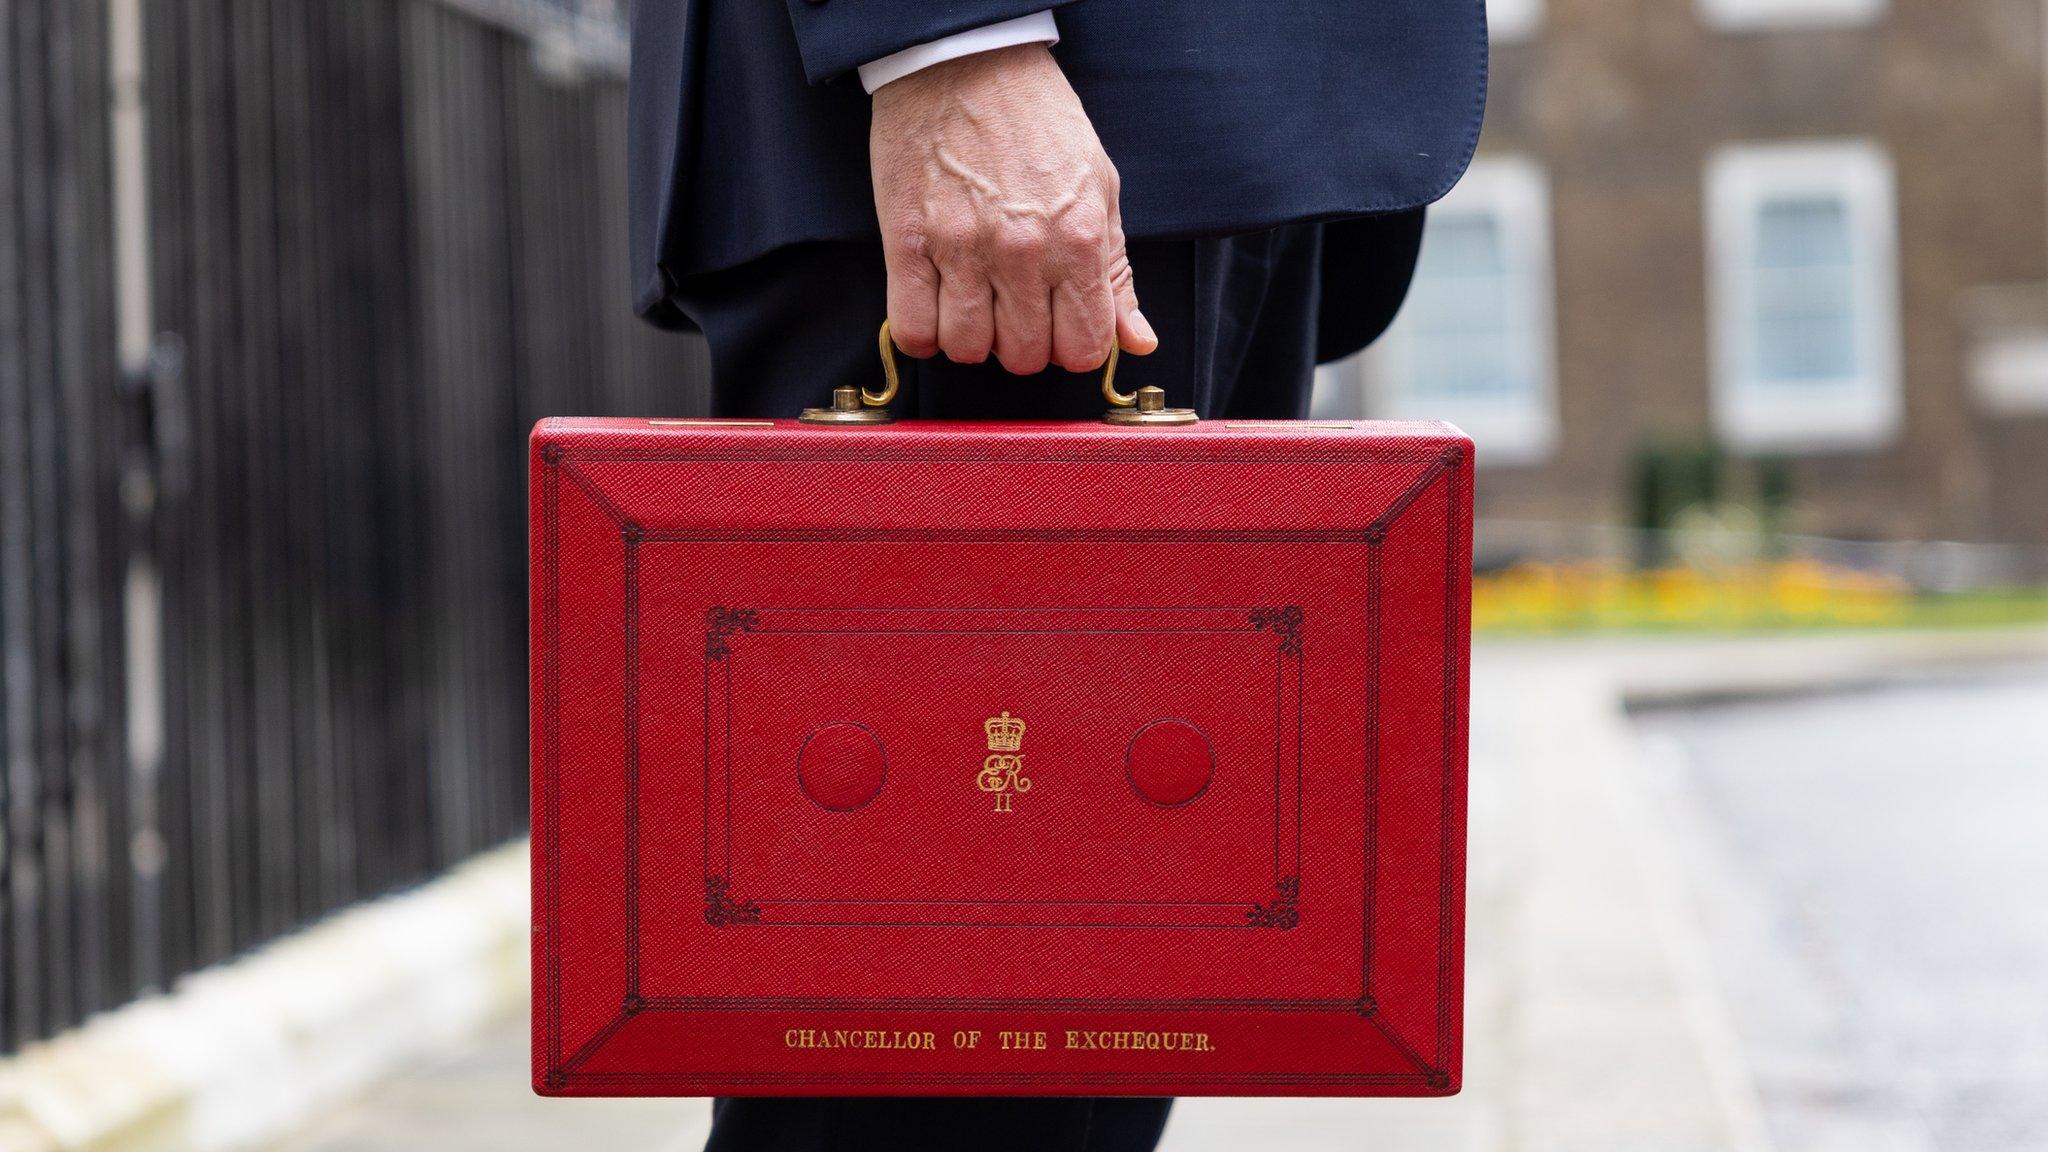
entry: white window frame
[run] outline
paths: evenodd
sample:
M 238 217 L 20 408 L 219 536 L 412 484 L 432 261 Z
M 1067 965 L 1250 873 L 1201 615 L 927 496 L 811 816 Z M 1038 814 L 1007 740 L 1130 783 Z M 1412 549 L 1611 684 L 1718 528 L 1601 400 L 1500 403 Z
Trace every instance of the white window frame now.
M 1867 25 L 1880 19 L 1888 12 L 1889 0 L 1697 0 L 1699 11 L 1708 25 L 1721 30 L 1736 32 Z
M 1497 42 L 1516 42 L 1533 38 L 1543 22 L 1545 0 L 1487 0 L 1486 4 L 1490 36 Z
M 1363 357 L 1369 413 L 1379 418 L 1449 420 L 1474 438 L 1481 466 L 1540 464 L 1555 451 L 1559 428 L 1556 393 L 1555 290 L 1549 181 L 1541 165 L 1524 156 L 1492 154 L 1477 158 L 1459 185 L 1429 212 L 1434 220 L 1457 213 L 1488 214 L 1500 222 L 1510 282 L 1511 330 L 1521 338 L 1515 353 L 1529 376 L 1529 389 L 1518 395 L 1500 398 L 1419 396 L 1410 393 L 1402 386 L 1410 343 L 1400 318 Z
M 1896 437 L 1902 418 L 1896 183 L 1892 162 L 1881 146 L 1865 139 L 1730 145 L 1720 150 L 1708 163 L 1706 189 L 1713 423 L 1723 440 L 1738 451 L 1852 451 L 1881 447 Z M 1759 211 L 1769 200 L 1791 196 L 1826 196 L 1845 204 L 1857 271 L 1854 283 L 1858 373 L 1841 379 L 1782 384 L 1757 380 L 1751 373 L 1755 350 L 1755 279 L 1752 261 Z
M 2000 332 L 1980 337 L 1970 356 L 1970 376 L 1980 404 L 1989 413 L 2000 416 L 2026 416 L 2048 414 L 2048 328 L 2029 331 Z

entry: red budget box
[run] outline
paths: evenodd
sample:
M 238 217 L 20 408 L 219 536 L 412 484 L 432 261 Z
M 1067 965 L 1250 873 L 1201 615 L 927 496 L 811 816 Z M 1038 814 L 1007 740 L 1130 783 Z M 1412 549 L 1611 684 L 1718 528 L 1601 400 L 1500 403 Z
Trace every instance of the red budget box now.
M 1219 422 L 1167 429 L 1086 424 L 904 424 L 844 429 L 774 421 L 542 421 L 531 438 L 533 1078 L 546 1095 L 783 1094 L 1446 1095 L 1459 1088 L 1472 452 L 1469 440 L 1446 424 Z

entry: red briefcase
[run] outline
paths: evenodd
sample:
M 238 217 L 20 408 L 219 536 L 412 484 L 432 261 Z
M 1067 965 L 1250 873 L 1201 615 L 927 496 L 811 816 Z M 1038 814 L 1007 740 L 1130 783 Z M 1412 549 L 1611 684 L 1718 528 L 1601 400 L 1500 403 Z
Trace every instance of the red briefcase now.
M 1445 1095 L 1460 1084 L 1471 443 L 1448 425 L 1367 423 L 947 424 L 817 427 L 794 421 L 544 420 L 531 436 L 533 1075 L 543 1094 L 788 1094 Z

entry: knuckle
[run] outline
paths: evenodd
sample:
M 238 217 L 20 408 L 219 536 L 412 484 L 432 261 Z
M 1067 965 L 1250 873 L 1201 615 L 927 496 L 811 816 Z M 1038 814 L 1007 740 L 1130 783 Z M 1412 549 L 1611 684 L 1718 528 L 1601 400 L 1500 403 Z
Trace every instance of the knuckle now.
M 1106 361 L 1115 338 L 1113 317 L 1106 313 L 1100 313 L 1090 310 L 1076 325 L 1071 338 L 1064 341 L 1062 365 L 1072 371 L 1088 371 L 1099 367 Z
M 902 350 L 913 355 L 926 356 L 935 351 L 938 338 L 934 323 L 929 317 L 895 311 L 890 318 L 891 335 L 894 343 Z
M 892 337 L 898 348 L 905 353 L 919 358 L 928 357 L 937 351 L 936 341 L 927 334 L 915 333 L 896 328 L 892 324 Z
M 950 260 L 959 259 L 978 246 L 979 230 L 977 222 L 969 217 L 951 214 L 932 223 L 933 245 L 940 258 Z
M 1059 239 L 1063 248 L 1080 253 L 1094 253 L 1104 247 L 1108 231 L 1106 221 L 1091 213 L 1070 213 L 1061 218 L 1058 228 Z
M 1043 349 L 1031 350 L 1010 349 L 997 352 L 998 358 L 1004 368 L 1012 374 L 1021 376 L 1034 375 L 1044 370 L 1049 362 L 1049 357 Z
M 1105 363 L 1107 356 L 1106 350 L 1090 350 L 1086 351 L 1076 350 L 1062 357 L 1060 361 L 1061 367 L 1069 372 L 1080 373 L 1091 372 L 1099 368 Z
M 913 265 L 929 261 L 932 254 L 932 242 L 929 232 L 922 227 L 899 224 L 888 229 L 886 243 L 890 252 L 899 259 Z
M 1033 264 L 1043 259 L 1047 249 L 1047 239 L 1043 230 L 1035 225 L 1009 225 L 998 230 L 994 239 L 994 248 L 997 255 L 1005 264 L 1013 266 Z
M 944 337 L 949 341 L 958 341 L 965 345 L 990 343 L 992 339 L 992 318 L 987 301 L 976 301 L 971 298 L 948 297 L 941 303 L 944 314 Z
M 1134 308 L 1137 303 L 1134 275 L 1128 260 L 1120 258 L 1111 269 L 1109 284 L 1112 295 L 1120 304 Z

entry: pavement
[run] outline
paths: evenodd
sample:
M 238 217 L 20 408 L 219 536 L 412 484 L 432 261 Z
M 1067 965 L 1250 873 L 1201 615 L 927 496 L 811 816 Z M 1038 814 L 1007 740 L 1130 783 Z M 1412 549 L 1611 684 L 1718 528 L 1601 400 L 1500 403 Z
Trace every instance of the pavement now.
M 1699 811 L 1656 770 L 1675 739 L 1668 733 L 1645 740 L 1630 704 L 1761 699 L 2048 658 L 2048 631 L 1749 639 L 1492 643 L 1477 650 L 1473 677 L 1468 886 L 1467 1064 L 1464 1092 L 1448 1100 L 1181 1100 L 1162 1143 L 1171 1152 L 1232 1149 L 1500 1152 L 1767 1152 L 1775 1147 L 1777 1067 L 1758 1063 L 1756 1035 L 1736 1009 L 1743 988 L 1716 959 L 1730 929 L 1726 885 L 1698 881 Z M 344 1152 L 420 1148 L 503 1152 L 578 1147 L 666 1152 L 701 1148 L 710 1115 L 702 1100 L 553 1101 L 529 1093 L 523 991 L 515 986 L 497 1010 L 353 1086 L 344 1103 L 313 1109 L 260 1140 L 152 1142 L 153 1148 L 260 1147 L 279 1152 Z M 1796 1142 L 1786 1148 L 1922 1148 L 1934 1144 Z M 0 1068 L 0 1149 L 8 1149 L 4 1073 Z M 35 1147 L 143 1147 L 69 1142 Z
M 2048 908 L 2039 895 L 2048 875 L 2048 839 L 2040 834 L 2048 803 L 2048 662 L 1808 699 L 1767 700 L 1638 716 L 1646 778 L 1663 803 L 1696 912 L 1772 1131 L 1784 1148 L 1853 1152 L 2037 1152 L 2048 1145 Z
M 354 1101 L 332 1110 L 272 1145 L 273 1152 L 384 1152 L 397 1149 L 431 1149 L 435 1152 L 518 1152 L 525 1150 L 603 1149 L 607 1152 L 699 1152 L 711 1123 L 708 1101 L 697 1099 L 597 1100 L 543 1099 L 530 1090 L 527 1023 L 523 1012 L 496 1020 L 478 1032 L 429 1053 L 402 1074 L 384 1080 Z

